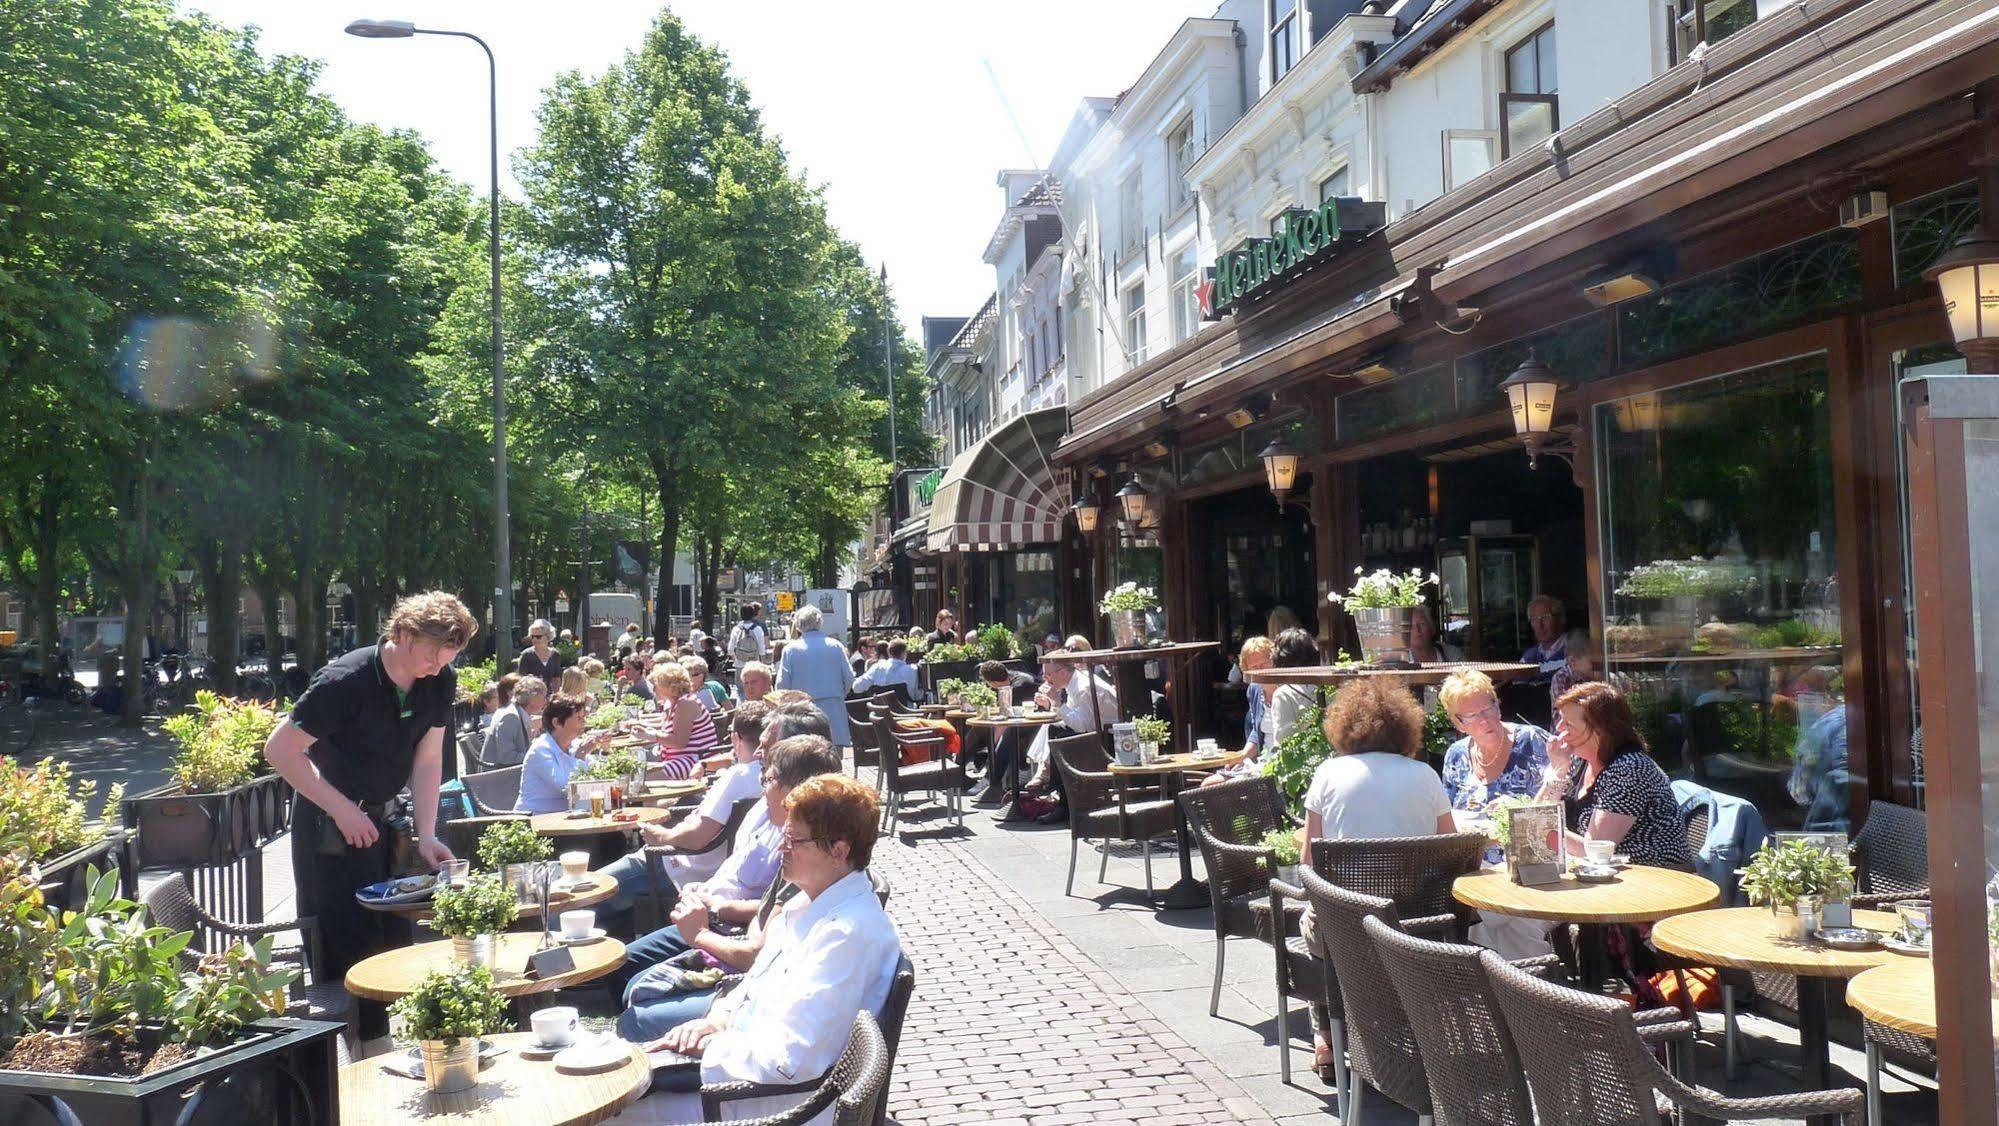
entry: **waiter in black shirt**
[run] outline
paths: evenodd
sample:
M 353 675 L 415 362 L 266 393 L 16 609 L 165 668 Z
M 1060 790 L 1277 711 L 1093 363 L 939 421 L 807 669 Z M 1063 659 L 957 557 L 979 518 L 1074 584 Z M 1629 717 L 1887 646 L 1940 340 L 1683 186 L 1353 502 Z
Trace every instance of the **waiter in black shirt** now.
M 323 940 L 324 980 L 340 981 L 354 963 L 395 945 L 395 916 L 363 909 L 353 897 L 357 889 L 390 877 L 391 849 L 383 824 L 405 784 L 412 793 L 419 852 L 427 864 L 437 867 L 453 857 L 435 833 L 444 740 L 456 683 L 448 666 L 477 630 L 475 619 L 457 597 L 438 591 L 409 596 L 396 604 L 381 643 L 353 650 L 322 668 L 265 745 L 266 759 L 298 792 L 292 827 L 294 872 L 299 915 L 317 916 Z

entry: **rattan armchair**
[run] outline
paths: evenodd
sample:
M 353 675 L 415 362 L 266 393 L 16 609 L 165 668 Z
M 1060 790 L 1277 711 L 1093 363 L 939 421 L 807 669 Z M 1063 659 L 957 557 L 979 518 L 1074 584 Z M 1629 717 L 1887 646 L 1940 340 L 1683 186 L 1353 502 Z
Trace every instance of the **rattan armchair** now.
M 1877 909 L 1898 900 L 1928 898 L 1930 893 L 1926 820 L 1922 812 L 1896 803 L 1878 800 L 1867 803 L 1865 823 L 1853 842 L 1856 871 L 1856 893 L 1852 900 L 1855 908 Z
M 968 785 L 960 761 L 949 755 L 945 733 L 932 729 L 903 731 L 891 720 L 877 725 L 876 730 L 886 734 L 879 756 L 884 828 L 892 836 L 897 822 L 903 817 L 903 807 L 907 795 L 926 793 L 943 797 L 955 827 L 963 827 L 962 796 Z M 916 765 L 902 765 L 902 752 L 906 749 L 920 749 L 932 756 L 931 761 Z
M 721 1121 L 724 1102 L 795 1092 L 809 1092 L 808 1097 L 784 1112 L 751 1119 L 729 1119 L 743 1126 L 804 1126 L 832 1107 L 835 1126 L 870 1126 L 883 1102 L 890 1064 L 883 1036 L 874 1018 L 865 1011 L 857 1014 L 847 1046 L 831 1068 L 819 1080 L 779 1090 L 747 1083 L 705 1084 L 701 1091 L 705 1121 Z
M 518 800 L 522 766 L 515 765 L 462 776 L 460 780 L 476 814 L 490 816 L 512 812 Z
M 1210 1013 L 1217 1016 L 1228 938 L 1252 938 L 1268 942 L 1294 933 L 1302 904 L 1273 916 L 1268 882 L 1276 875 L 1273 853 L 1261 844 L 1266 834 L 1291 828 L 1282 796 L 1272 777 L 1257 775 L 1184 791 L 1177 799 L 1202 856 L 1208 879 L 1216 944 Z
M 1846 1089 L 1738 1099 L 1680 1081 L 1658 1062 L 1625 1001 L 1550 983 L 1509 964 L 1488 951 L 1480 955 L 1513 1041 L 1535 1047 L 1520 1057 L 1543 1126 L 1659 1126 L 1674 1112 L 1689 1120 L 1732 1120 L 1842 1115 L 1849 1124 L 1857 1123 L 1863 1100 L 1861 1091 Z M 1683 1022 L 1679 1030 L 1691 1037 L 1694 1026 Z
M 1139 844 L 1143 860 L 1148 898 L 1155 894 L 1151 858 L 1151 840 L 1177 831 L 1174 803 L 1158 798 L 1139 800 L 1124 791 L 1110 772 L 1082 769 L 1072 756 L 1100 753 L 1101 743 L 1095 732 L 1049 739 L 1050 756 L 1062 779 L 1072 840 L 1065 895 L 1072 895 L 1075 869 L 1080 843 L 1086 839 L 1101 843 L 1124 841 Z M 1107 874 L 1108 851 L 1104 850 L 1100 859 L 1099 883 Z
M 301 935 L 302 947 L 273 951 L 273 960 L 297 963 L 305 975 L 286 990 L 292 1004 L 285 1016 L 343 1023 L 342 1037 L 352 1058 L 360 1058 L 357 1007 L 341 981 L 321 982 L 318 977 L 322 961 L 321 936 L 316 916 L 302 916 L 288 921 L 251 925 L 216 919 L 201 908 L 182 873 L 173 871 L 139 896 L 150 923 L 176 932 L 189 931 L 195 936 L 181 954 L 183 963 L 191 971 L 203 952 L 219 951 L 239 940 L 251 940 L 296 930 Z
M 853 753 L 854 776 L 858 778 L 860 770 L 865 764 L 875 766 L 877 773 L 876 785 L 879 791 L 882 777 L 881 756 L 882 740 L 876 726 L 870 699 L 865 696 L 848 698 L 843 704 L 847 714 Z
M 1467 833 L 1391 838 L 1316 839 L 1311 843 L 1311 868 L 1332 885 L 1392 901 L 1401 916 L 1411 919 L 1448 914 L 1457 918 L 1456 939 L 1463 940 L 1470 925 L 1476 920 L 1476 912 L 1455 900 L 1452 889 L 1457 877 L 1477 871 L 1489 842 L 1483 833 Z

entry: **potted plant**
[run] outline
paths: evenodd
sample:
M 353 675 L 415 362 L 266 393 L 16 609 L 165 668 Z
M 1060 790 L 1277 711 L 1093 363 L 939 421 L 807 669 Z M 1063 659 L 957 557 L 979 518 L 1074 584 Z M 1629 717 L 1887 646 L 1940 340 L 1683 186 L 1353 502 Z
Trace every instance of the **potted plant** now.
M 477 848 L 478 860 L 483 868 L 499 874 L 507 886 L 513 889 L 518 898 L 531 894 L 533 867 L 554 855 L 552 843 L 534 831 L 528 820 L 498 822 L 489 826 L 481 834 Z
M 615 747 L 592 754 L 588 762 L 577 768 L 570 776 L 570 783 L 593 781 L 610 781 L 626 795 L 636 794 L 643 788 L 646 765 L 645 760 L 637 748 Z
M 966 681 L 954 677 L 937 682 L 935 693 L 942 701 L 955 707 L 963 707 L 965 700 L 965 694 L 970 684 Z
M 512 924 L 519 911 L 519 899 L 513 887 L 493 875 L 475 877 L 462 886 L 447 887 L 438 891 L 433 901 L 431 927 L 452 939 L 454 959 L 462 964 L 490 968 L 495 964 L 496 937 Z
M 1364 659 L 1373 664 L 1392 662 L 1413 663 L 1413 653 L 1409 644 L 1409 624 L 1415 608 L 1420 604 L 1423 588 L 1436 583 L 1439 577 L 1433 572 L 1426 576 L 1417 568 L 1398 574 L 1383 568 L 1370 574 L 1356 566 L 1357 578 L 1349 592 L 1328 594 L 1328 601 L 1341 606 L 1353 617 Z
M 416 990 L 395 1002 L 389 1012 L 400 1022 L 404 1038 L 419 1040 L 425 1080 L 429 1090 L 444 1093 L 466 1090 L 477 1082 L 479 1037 L 509 1028 L 509 1003 L 497 990 L 491 970 L 483 966 L 460 966 L 450 970 L 430 972 Z
M 232 1109 L 252 1121 L 298 1126 L 337 1112 L 336 1057 L 339 1024 L 280 1019 L 296 970 L 271 965 L 271 938 L 194 959 L 186 951 L 194 935 L 151 924 L 140 906 L 117 896 L 118 873 L 90 870 L 88 893 L 77 910 L 56 912 L 42 903 L 19 833 L 10 833 L 0 850 L 0 1007 L 0 1121 L 40 1120 L 56 1107 L 63 1121 L 122 1124 L 179 1121 L 201 1091 L 232 1090 Z
M 1100 602 L 1100 610 L 1108 617 L 1115 647 L 1121 649 L 1142 647 L 1147 639 L 1147 614 L 1159 607 L 1159 600 L 1155 591 L 1128 581 L 1107 592 Z
M 1315 704 L 1301 709 L 1293 733 L 1261 755 L 1264 762 L 1263 772 L 1276 780 L 1294 820 L 1302 823 L 1305 819 L 1304 798 L 1316 770 L 1332 752 L 1323 732 L 1323 708 Z
M 1739 873 L 1742 887 L 1752 904 L 1770 904 L 1780 938 L 1802 941 L 1818 926 L 1820 910 L 1826 899 L 1853 885 L 1854 867 L 1847 859 L 1808 840 L 1792 839 L 1763 848 Z
M 980 681 L 966 682 L 961 694 L 965 707 L 976 709 L 979 715 L 984 716 L 991 714 L 992 710 L 998 707 L 998 696 L 990 686 Z
M 1271 852 L 1275 878 L 1295 887 L 1300 886 L 1299 872 L 1301 859 L 1300 834 L 1298 830 L 1285 828 L 1273 830 L 1263 836 L 1260 842 L 1263 847 Z
M 1140 764 L 1150 764 L 1158 758 L 1161 747 L 1169 739 L 1171 732 L 1170 723 L 1165 719 L 1153 716 L 1143 716 L 1135 719 L 1134 723 L 1140 750 Z
M 194 710 L 166 719 L 162 728 L 177 746 L 169 785 L 121 802 L 121 815 L 130 843 L 128 890 L 138 869 L 154 867 L 186 868 L 229 864 L 248 855 L 289 828 L 292 791 L 280 776 L 268 772 L 262 748 L 281 720 L 277 706 L 256 701 L 234 699 L 205 691 L 197 692 Z M 261 914 L 262 903 L 249 904 L 250 909 Z
M 50 909 L 58 911 L 81 903 L 89 890 L 84 876 L 90 867 L 116 868 L 122 833 L 109 829 L 103 821 L 89 821 L 86 801 L 96 793 L 95 781 L 75 782 L 68 763 L 49 761 L 30 769 L 0 763 L 0 823 L 21 834 L 26 858 L 37 866 L 36 878 Z M 109 788 L 104 809 L 116 809 L 123 799 L 124 784 L 118 783 Z

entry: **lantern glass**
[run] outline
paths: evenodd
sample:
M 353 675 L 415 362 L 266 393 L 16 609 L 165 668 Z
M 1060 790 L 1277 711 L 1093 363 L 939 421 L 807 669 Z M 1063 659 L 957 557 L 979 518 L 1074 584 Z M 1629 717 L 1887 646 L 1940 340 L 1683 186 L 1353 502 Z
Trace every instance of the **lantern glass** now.
M 1268 483 L 1273 493 L 1282 496 L 1292 490 L 1295 485 L 1297 476 L 1299 457 L 1296 453 L 1287 451 L 1273 454 L 1267 454 L 1264 459 Z
M 1148 496 L 1138 480 L 1135 476 L 1117 494 L 1125 521 L 1134 526 L 1138 526 L 1145 515 L 1148 504 Z
M 1091 501 L 1077 503 L 1074 509 L 1079 529 L 1085 533 L 1093 533 L 1097 530 L 1099 515 L 1099 508 L 1097 504 Z
M 1954 338 L 1959 344 L 1999 337 L 1999 262 L 1970 262 L 1938 272 L 1937 278 Z
M 1503 385 L 1508 396 L 1515 432 L 1521 435 L 1548 433 L 1551 428 L 1558 385 L 1553 379 L 1526 378 L 1509 381 Z

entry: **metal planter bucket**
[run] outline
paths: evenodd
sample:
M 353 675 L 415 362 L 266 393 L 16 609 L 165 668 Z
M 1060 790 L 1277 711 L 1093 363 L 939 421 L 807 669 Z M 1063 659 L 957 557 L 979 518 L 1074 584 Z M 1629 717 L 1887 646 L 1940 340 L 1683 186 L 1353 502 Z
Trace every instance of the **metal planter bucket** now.
M 1146 639 L 1145 619 L 1147 615 L 1142 611 L 1114 611 L 1107 612 L 1115 649 L 1136 648 L 1143 646 Z
M 1384 608 L 1359 608 L 1351 610 L 1364 660 L 1368 663 L 1411 662 L 1413 654 L 1409 644 L 1409 630 L 1413 607 L 1388 607 Z
M 452 939 L 454 959 L 462 965 L 483 967 L 493 969 L 496 962 L 496 935 L 489 934 L 466 937 L 455 935 Z M 426 1054 L 432 1042 L 425 1042 Z
M 477 1038 L 462 1037 L 454 1041 L 421 1041 L 421 1052 L 426 1083 L 431 1091 L 445 1093 L 467 1090 L 476 1084 L 479 1067 Z

